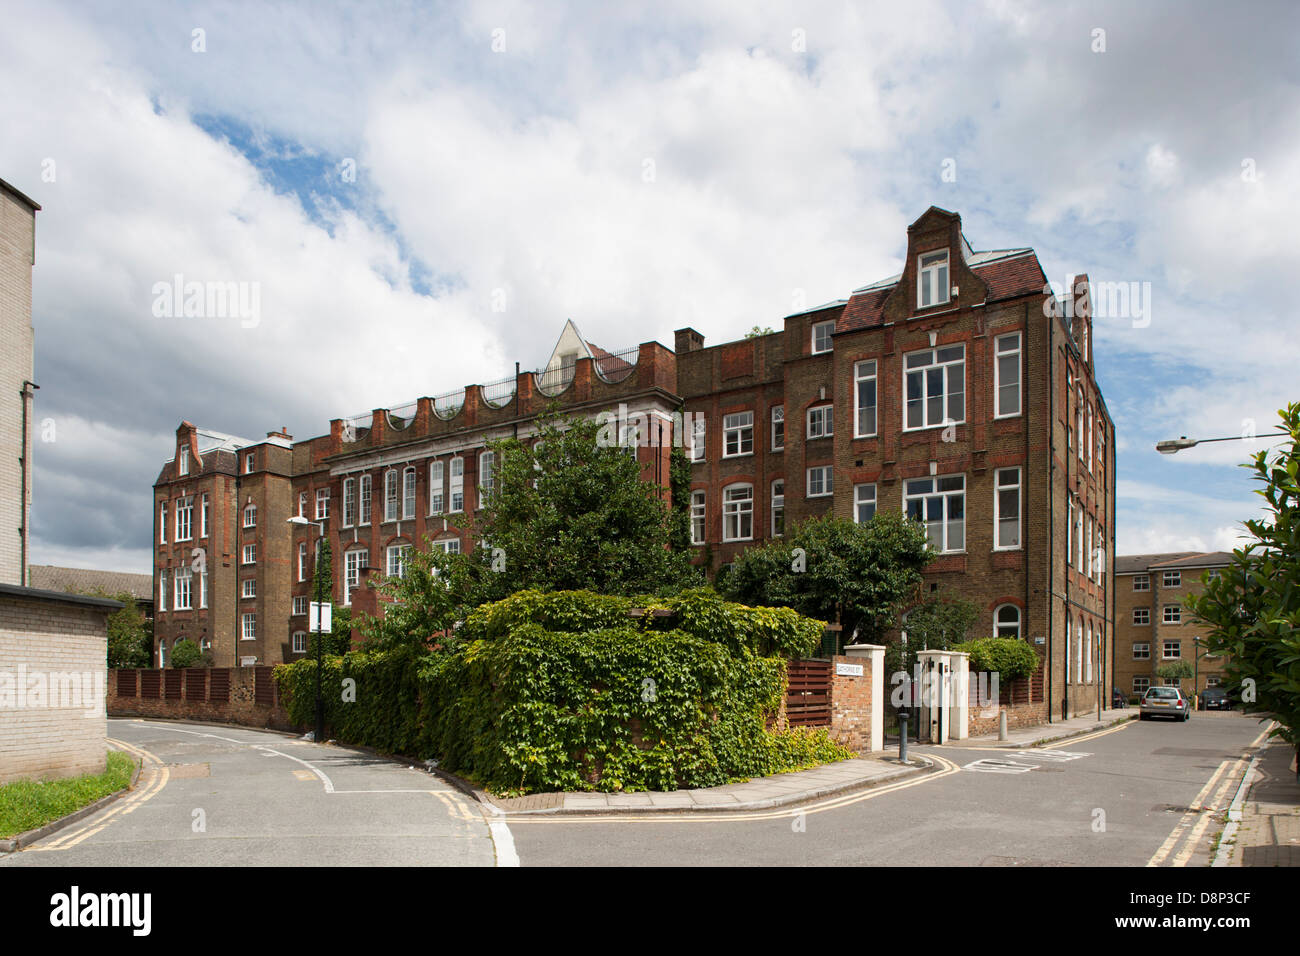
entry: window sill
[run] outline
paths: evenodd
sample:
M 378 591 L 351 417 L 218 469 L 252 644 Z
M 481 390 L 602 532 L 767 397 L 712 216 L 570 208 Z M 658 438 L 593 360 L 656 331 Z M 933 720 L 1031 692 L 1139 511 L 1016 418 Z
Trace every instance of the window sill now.
M 723 460 L 727 460 L 748 457 L 753 457 L 754 452 L 748 452 L 738 453 L 729 455 L 725 454 L 722 457 Z

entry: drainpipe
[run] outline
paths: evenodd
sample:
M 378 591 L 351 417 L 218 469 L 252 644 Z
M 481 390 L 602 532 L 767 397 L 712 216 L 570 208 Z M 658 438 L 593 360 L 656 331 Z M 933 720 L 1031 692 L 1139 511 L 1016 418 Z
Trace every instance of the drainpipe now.
M 1022 364 L 1021 381 L 1025 384 L 1024 393 L 1024 445 L 1025 445 L 1023 474 L 1022 499 L 1022 528 L 1027 530 L 1027 513 L 1024 508 L 1024 504 L 1031 500 L 1029 496 L 1030 482 L 1030 438 L 1028 390 L 1029 320 L 1028 301 L 1024 305 L 1024 320 L 1023 347 L 1021 351 L 1021 360 Z M 1022 529 L 1021 540 L 1024 551 L 1024 591 L 1025 611 L 1021 618 L 1022 635 L 1027 638 L 1029 634 L 1030 584 L 1030 549 L 1026 535 Z M 1031 677 L 1028 697 L 1032 702 L 1032 679 Z M 994 494 L 997 494 L 995 478 Z
M 20 392 L 22 403 L 21 441 L 20 482 L 20 548 L 19 585 L 28 586 L 28 544 L 29 522 L 28 493 L 28 472 L 30 465 L 30 432 L 31 416 L 28 410 L 34 398 L 32 390 L 41 387 L 28 380 L 24 380 Z
M 1047 619 L 1047 653 L 1045 698 L 1048 705 L 1047 710 L 1048 723 L 1053 722 L 1054 688 L 1053 674 L 1054 656 L 1054 601 L 1055 595 L 1054 580 L 1055 558 L 1054 544 L 1055 464 L 1055 413 L 1054 409 L 1055 389 L 1055 347 L 1054 343 L 1056 318 L 1052 315 L 1049 319 L 1048 355 L 1049 361 L 1048 389 L 1049 401 L 1049 419 L 1048 423 L 1049 445 L 1048 497 L 1049 501 L 1048 546 L 1048 558 L 1046 565 L 1048 610 Z

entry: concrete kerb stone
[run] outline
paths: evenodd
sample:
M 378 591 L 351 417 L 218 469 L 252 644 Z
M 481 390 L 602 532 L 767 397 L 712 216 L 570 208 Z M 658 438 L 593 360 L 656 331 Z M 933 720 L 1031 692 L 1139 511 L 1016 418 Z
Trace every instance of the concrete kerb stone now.
M 10 838 L 0 839 L 0 853 L 12 853 L 55 833 L 97 812 L 106 806 L 135 790 L 142 768 L 141 764 L 133 762 L 133 774 L 127 786 L 67 815 L 35 829 L 27 831 Z

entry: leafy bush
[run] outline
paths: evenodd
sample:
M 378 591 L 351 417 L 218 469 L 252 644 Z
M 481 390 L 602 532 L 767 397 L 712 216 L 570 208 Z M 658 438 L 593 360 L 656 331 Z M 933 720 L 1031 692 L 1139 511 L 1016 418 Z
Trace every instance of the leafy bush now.
M 770 730 L 786 689 L 785 652 L 808 653 L 820 637 L 822 625 L 788 610 L 733 605 L 704 589 L 661 601 L 572 592 L 525 591 L 472 612 L 457 641 L 441 652 L 422 653 L 411 647 L 378 652 L 355 652 L 325 661 L 326 719 L 335 738 L 419 757 L 437 756 L 444 768 L 463 774 L 498 792 L 521 793 L 556 790 L 636 790 L 710 786 L 795 769 L 850 756 L 822 730 Z M 314 717 L 314 661 L 305 660 L 276 669 L 292 721 L 308 725 Z M 669 609 L 674 616 L 627 616 L 632 607 Z M 343 702 L 343 680 L 355 679 L 355 703 Z
M 970 654 L 970 668 L 972 672 L 998 673 L 1001 681 L 1007 683 L 1034 673 L 1039 665 L 1039 657 L 1032 647 L 1024 641 L 1016 638 L 981 638 L 957 645 L 952 649 Z
M 200 666 L 203 655 L 198 646 L 194 643 L 186 639 L 181 639 L 173 646 L 170 662 L 171 668 L 186 668 Z

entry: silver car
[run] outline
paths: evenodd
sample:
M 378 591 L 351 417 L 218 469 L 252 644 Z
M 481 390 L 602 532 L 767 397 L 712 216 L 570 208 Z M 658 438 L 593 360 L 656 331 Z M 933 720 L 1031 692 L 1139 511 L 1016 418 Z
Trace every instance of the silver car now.
M 1140 719 L 1145 720 L 1152 716 L 1168 717 L 1185 721 L 1190 720 L 1191 706 L 1190 700 L 1182 694 L 1178 687 L 1150 687 L 1140 701 Z

